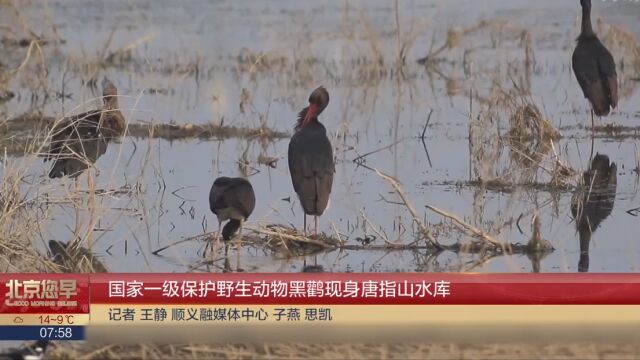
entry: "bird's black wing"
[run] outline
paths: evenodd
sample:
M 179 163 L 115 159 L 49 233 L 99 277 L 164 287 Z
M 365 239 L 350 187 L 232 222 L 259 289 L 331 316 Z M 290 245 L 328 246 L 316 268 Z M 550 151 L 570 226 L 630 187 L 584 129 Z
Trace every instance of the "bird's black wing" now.
M 255 207 L 255 194 L 253 188 L 249 182 L 245 180 L 234 184 L 233 191 L 234 194 L 233 199 L 233 204 L 234 208 L 238 209 L 242 215 L 247 219 L 253 211 Z
M 240 178 L 228 178 L 225 177 L 216 179 L 210 191 L 209 200 L 210 208 L 213 213 L 218 214 L 218 210 L 228 209 L 232 209 L 238 212 L 245 218 L 249 217 L 255 207 L 255 194 L 251 185 L 247 180 Z
M 589 100 L 592 105 L 594 112 L 599 116 L 608 114 L 611 101 L 608 94 L 608 87 L 605 83 L 600 73 L 600 67 L 598 58 L 599 48 L 598 44 L 602 46 L 597 38 L 579 40 L 578 44 L 572 56 L 572 66 L 576 77 L 585 97 Z
M 295 190 L 299 197 L 306 214 L 313 215 L 321 215 L 327 206 L 332 187 L 335 169 L 331 144 L 322 126 L 322 132 L 319 128 L 309 132 L 300 131 L 293 136 L 290 142 L 288 156 L 290 173 Z
M 49 176 L 53 178 L 68 175 L 72 177 L 77 177 L 86 169 L 96 162 L 99 157 L 103 155 L 106 151 L 108 139 L 103 136 L 99 127 L 100 112 L 96 111 L 79 115 L 63 123 L 54 133 L 52 137 L 48 158 L 55 160 L 51 170 Z
M 606 47 L 598 40 L 598 67 L 600 75 L 606 90 L 608 90 L 611 107 L 616 108 L 618 101 L 618 91 L 617 74 L 615 64 L 613 57 Z
M 65 144 L 69 141 L 77 140 L 78 131 L 78 127 L 86 127 L 87 122 L 90 124 L 99 121 L 99 111 L 91 111 L 65 118 L 55 124 L 52 133 L 49 143 L 49 147 L 48 152 L 45 156 L 45 161 L 57 158 L 60 154 L 64 152 Z
M 320 212 L 324 212 L 328 204 L 330 194 L 332 190 L 333 180 L 335 168 L 331 143 L 327 137 L 324 137 L 318 140 L 318 146 L 321 150 L 321 154 L 327 154 L 318 159 L 316 165 L 312 168 L 315 174 L 316 186 L 319 190 L 317 207 Z
M 226 198 L 224 195 L 229 188 L 231 184 L 221 179 L 217 179 L 212 186 L 210 191 L 209 198 L 210 209 L 212 212 L 217 214 L 217 210 L 227 208 L 231 205 L 226 202 Z
M 597 81 L 597 77 L 593 76 L 598 70 L 597 61 L 593 58 L 592 58 L 585 47 L 584 43 L 579 42 L 572 55 L 572 67 L 577 80 L 586 98 L 590 95 L 588 90 L 593 82 Z

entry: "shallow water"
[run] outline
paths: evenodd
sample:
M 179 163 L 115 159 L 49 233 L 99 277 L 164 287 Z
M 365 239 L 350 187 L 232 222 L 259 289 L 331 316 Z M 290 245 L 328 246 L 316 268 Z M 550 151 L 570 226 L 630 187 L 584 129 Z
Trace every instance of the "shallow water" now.
M 469 181 L 469 90 L 486 97 L 497 80 L 509 89 L 515 76 L 523 75 L 524 49 L 516 39 L 519 29 L 529 30 L 536 59 L 530 77 L 532 99 L 565 136 L 554 145 L 563 161 L 576 169 L 586 170 L 591 146 L 588 106 L 571 72 L 570 59 L 579 25 L 578 1 L 400 1 L 401 35 L 417 34 L 407 55 L 406 80 L 376 71 L 374 53 L 381 53 L 387 70 L 393 67 L 396 51 L 394 1 L 351 1 L 347 2 L 169 1 L 62 1 L 34 2 L 21 9 L 34 28 L 50 32 L 53 25 L 66 43 L 48 52 L 49 88 L 73 94 L 71 99 L 50 101 L 41 108 L 46 115 L 59 115 L 97 96 L 81 83 L 93 74 L 90 64 L 109 43 L 107 54 L 133 44 L 129 58 L 97 71 L 96 77 L 109 76 L 120 90 L 122 107 L 129 122 L 220 123 L 258 128 L 263 122 L 275 130 L 291 132 L 296 115 L 316 85 L 326 85 L 332 100 L 320 118 L 330 133 L 337 161 L 331 205 L 320 220 L 320 229 L 328 233 L 341 232 L 354 245 L 355 239 L 375 232 L 362 226 L 362 213 L 392 242 L 411 243 L 415 234 L 406 208 L 383 200 L 396 201 L 391 186 L 373 172 L 352 162 L 356 157 L 384 147 L 391 147 L 366 157 L 366 165 L 397 177 L 411 202 L 428 223 L 438 224 L 443 218 L 423 208 L 427 204 L 449 211 L 505 241 L 527 243 L 532 213 L 537 209 L 542 222 L 542 234 L 557 250 L 542 260 L 539 271 L 577 271 L 579 246 L 569 207 L 572 192 L 556 194 L 526 190 L 505 194 L 456 183 Z M 137 193 L 98 196 L 101 209 L 93 247 L 112 271 L 184 271 L 199 260 L 203 242 L 192 241 L 172 247 L 156 257 L 151 251 L 182 239 L 217 229 L 217 221 L 208 209 L 208 191 L 216 176 L 242 176 L 238 163 L 244 151 L 250 163 L 248 173 L 257 195 L 257 206 L 246 226 L 274 223 L 302 226 L 302 214 L 288 175 L 286 156 L 288 139 L 269 142 L 241 139 L 175 140 L 127 138 L 120 144 L 112 144 L 96 164 L 98 189 L 136 188 Z M 638 220 L 625 211 L 638 207 L 636 163 L 638 149 L 634 138 L 598 137 L 593 148 L 618 164 L 618 184 L 614 210 L 595 233 L 590 252 L 590 271 L 625 272 L 639 270 L 640 258 L 634 232 Z M 479 262 L 477 256 L 442 253 L 436 259 L 410 251 L 386 252 L 361 250 L 320 253 L 316 260 L 332 271 L 432 271 L 529 272 L 533 263 L 525 256 L 505 256 Z M 508 20 L 502 34 L 482 30 L 463 38 L 457 46 L 441 54 L 440 76 L 416 64 L 416 59 L 444 43 L 449 27 L 467 28 L 483 20 Z M 594 12 L 611 24 L 621 25 L 639 37 L 640 5 L 634 2 L 594 2 Z M 285 259 L 249 246 L 242 250 L 241 264 L 246 271 L 300 271 L 303 258 Z M 500 120 L 480 128 L 486 151 L 501 151 L 497 161 L 489 160 L 481 174 L 489 179 L 510 170 L 508 151 L 491 145 L 498 133 L 508 132 L 508 116 L 502 114 Z M 42 249 L 48 239 L 71 239 L 75 215 L 70 205 L 54 205 L 54 219 L 42 225 Z M 639 96 L 631 79 L 616 112 L 599 123 L 634 126 L 640 118 Z M 54 194 L 69 191 L 73 181 L 46 179 L 47 166 L 34 156 L 16 160 L 31 166 L 29 181 Z M 30 91 L 15 78 L 9 87 L 18 96 L 4 105 L 10 118 L 31 109 Z M 239 56 L 263 51 L 268 59 L 281 57 L 290 63 L 270 67 L 238 61 Z M 276 170 L 257 163 L 259 155 L 280 157 Z M 448 244 L 469 239 L 454 232 L 441 234 L 439 241 Z M 425 139 L 427 154 L 419 137 L 433 109 Z M 242 112 L 240 105 L 243 89 L 251 95 Z M 480 113 L 481 104 L 472 104 L 473 119 Z M 149 94 L 149 88 L 168 90 L 163 94 Z M 513 222 L 521 215 L 522 234 Z M 294 67 L 291 59 L 305 59 Z M 549 180 L 541 170 L 539 181 Z M 384 244 L 379 235 L 374 244 Z

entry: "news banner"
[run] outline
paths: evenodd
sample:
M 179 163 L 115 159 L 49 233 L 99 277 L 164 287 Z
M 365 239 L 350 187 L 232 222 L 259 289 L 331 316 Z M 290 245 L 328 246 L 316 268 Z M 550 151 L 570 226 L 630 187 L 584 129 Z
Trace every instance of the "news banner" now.
M 602 330 L 608 326 L 617 331 L 640 333 L 640 276 L 635 274 L 460 274 L 438 273 L 288 273 L 178 274 L 174 273 L 51 274 L 0 274 L 5 294 L 1 313 L 0 340 L 30 340 L 143 341 L 157 339 L 168 341 L 242 340 L 239 336 L 260 340 L 290 336 L 364 336 L 368 333 L 389 336 L 418 331 L 420 335 L 443 336 L 444 330 L 485 336 L 494 329 L 506 336 L 517 336 L 523 329 L 548 336 L 562 336 L 572 328 L 588 335 L 590 327 L 598 328 L 592 336 L 602 336 Z

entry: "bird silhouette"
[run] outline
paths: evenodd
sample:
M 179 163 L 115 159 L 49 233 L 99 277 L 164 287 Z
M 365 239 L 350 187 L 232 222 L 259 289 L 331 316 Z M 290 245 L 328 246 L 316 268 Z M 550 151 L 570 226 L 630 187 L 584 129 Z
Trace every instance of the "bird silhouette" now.
M 330 195 L 332 188 L 335 168 L 331 143 L 327 137 L 325 127 L 318 121 L 318 117 L 329 103 L 329 95 L 326 89 L 321 86 L 314 90 L 309 97 L 309 105 L 299 112 L 295 132 L 290 141 L 288 149 L 288 163 L 293 186 L 300 200 L 304 213 L 304 231 L 306 235 L 306 215 L 313 215 L 315 222 L 315 235 L 317 235 L 317 218 L 322 215 L 328 205 Z
M 572 56 L 572 67 L 576 77 L 586 99 L 587 98 L 592 106 L 592 111 L 598 116 L 605 116 L 609 114 L 610 110 L 616 107 L 618 102 L 618 89 L 616 68 L 614 60 L 610 52 L 601 42 L 593 30 L 591 23 L 591 0 L 581 0 L 582 12 L 582 19 L 581 32 L 577 40 L 577 44 Z M 593 112 L 592 114 L 592 135 L 594 131 Z
M 76 178 L 85 170 L 94 164 L 106 151 L 109 141 L 124 134 L 125 128 L 125 120 L 119 108 L 116 88 L 110 81 L 105 81 L 103 88 L 103 108 L 87 112 L 64 119 L 55 125 L 49 146 L 49 150 L 45 157 L 45 161 L 53 160 L 53 164 L 49 174 L 50 179 L 66 176 Z

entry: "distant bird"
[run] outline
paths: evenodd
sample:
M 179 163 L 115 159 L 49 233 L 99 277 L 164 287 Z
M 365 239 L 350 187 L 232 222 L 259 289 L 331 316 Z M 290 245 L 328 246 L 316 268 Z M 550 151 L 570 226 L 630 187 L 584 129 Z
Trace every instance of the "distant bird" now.
M 322 265 L 305 265 L 303 268 L 302 273 L 324 273 L 325 271 Z
M 541 223 L 539 215 L 534 213 L 531 226 L 532 230 L 532 234 L 530 239 L 527 244 L 527 257 L 531 260 L 533 273 L 539 273 L 541 260 L 546 256 L 555 250 L 550 241 L 542 238 L 541 233 Z
M 96 273 L 105 273 L 109 271 L 107 269 L 90 250 L 84 247 L 80 246 L 79 241 L 64 243 L 60 241 L 50 240 L 49 243 L 49 248 L 53 262 L 62 267 L 63 272 Z
M 299 197 L 304 213 L 304 232 L 306 236 L 306 215 L 313 215 L 315 222 L 315 235 L 318 235 L 317 217 L 323 214 L 328 204 L 333 182 L 335 168 L 331 143 L 327 137 L 325 127 L 319 122 L 317 117 L 325 109 L 329 102 L 329 95 L 326 89 L 321 86 L 314 90 L 309 97 L 309 105 L 299 112 L 295 132 L 290 141 L 288 151 L 288 158 L 289 168 L 294 189 Z
M 594 32 L 591 23 L 591 0 L 581 0 L 582 12 L 582 19 L 581 32 L 577 40 L 577 45 L 572 56 L 572 67 L 584 95 L 590 102 L 592 106 L 592 135 L 594 131 L 593 112 L 598 116 L 605 116 L 609 114 L 610 110 L 617 106 L 618 98 L 618 89 L 616 68 L 614 60 L 611 54 L 598 38 Z
M 40 360 L 44 357 L 49 341 L 45 340 L 39 340 L 30 344 L 25 344 L 18 348 L 10 348 L 0 352 L 0 360 Z
M 592 235 L 604 220 L 611 214 L 615 200 L 617 184 L 617 167 L 615 163 L 610 161 L 607 155 L 596 154 L 592 161 L 590 168 L 583 173 L 582 183 L 573 195 L 571 203 L 571 213 L 576 222 L 576 227 L 579 235 L 580 245 L 580 257 L 578 268 L 579 272 L 584 272 L 588 271 L 589 265 L 589 246 Z
M 119 108 L 117 94 L 117 89 L 110 81 L 105 81 L 103 88 L 103 108 L 66 118 L 55 125 L 49 146 L 49 150 L 44 161 L 53 160 L 53 165 L 49 173 L 50 178 L 69 176 L 75 179 L 85 170 L 95 163 L 99 157 L 105 153 L 109 141 L 123 135 L 125 131 L 125 120 Z
M 211 211 L 218 217 L 219 227 L 216 237 L 216 249 L 218 245 L 221 231 L 224 240 L 229 241 L 240 228 L 241 232 L 242 223 L 251 215 L 255 207 L 255 194 L 252 186 L 250 182 L 243 178 L 218 177 L 214 182 L 210 191 L 209 202 Z M 229 222 L 221 229 L 222 222 L 229 220 Z

